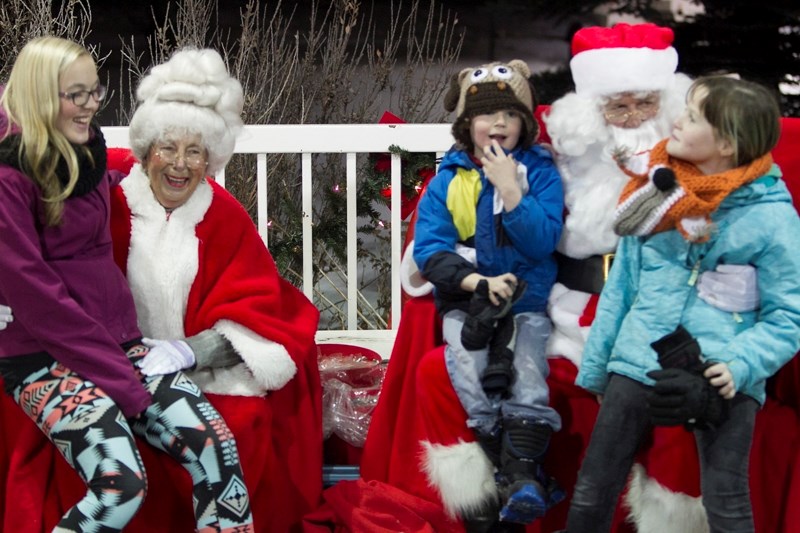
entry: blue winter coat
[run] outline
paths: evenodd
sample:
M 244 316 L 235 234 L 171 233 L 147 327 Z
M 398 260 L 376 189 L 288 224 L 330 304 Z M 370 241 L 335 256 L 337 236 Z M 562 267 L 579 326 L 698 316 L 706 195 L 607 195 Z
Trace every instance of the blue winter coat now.
M 603 393 L 612 372 L 652 385 L 645 373 L 660 368 L 650 343 L 673 331 L 679 323 L 698 339 L 706 360 L 728 363 L 737 390 L 763 403 L 765 399 L 765 381 L 793 357 L 800 347 L 800 222 L 778 168 L 775 164 L 767 174 L 730 194 L 711 217 L 717 228 L 707 243 L 691 244 L 674 230 L 643 237 L 626 237 L 621 240 L 610 275 L 601 295 L 596 317 L 583 352 L 583 360 L 575 383 L 595 393 Z M 756 267 L 762 306 L 756 311 L 738 314 L 722 311 L 698 298 L 694 283 L 699 273 L 713 270 L 720 264 L 750 264 Z
M 415 228 L 414 259 L 423 275 L 434 284 L 440 311 L 445 312 L 452 308 L 464 308 L 471 294 L 460 289 L 460 282 L 469 274 L 475 272 L 488 276 L 495 276 L 510 272 L 528 283 L 526 292 L 513 308 L 515 313 L 546 310 L 547 298 L 557 275 L 553 253 L 561 235 L 563 212 L 563 192 L 561 178 L 548 151 L 538 146 L 516 150 L 511 152 L 521 168 L 517 178 L 528 186 L 520 203 L 510 211 L 506 212 L 481 168 L 463 150 L 451 149 L 444 157 L 436 176 L 432 179 L 418 205 L 418 217 Z M 477 266 L 455 253 L 457 242 L 475 247 Z

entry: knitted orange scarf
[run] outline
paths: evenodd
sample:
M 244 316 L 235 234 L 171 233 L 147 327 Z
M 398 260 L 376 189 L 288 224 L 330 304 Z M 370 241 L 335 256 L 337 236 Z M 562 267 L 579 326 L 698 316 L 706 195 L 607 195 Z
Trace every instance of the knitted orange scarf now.
M 621 235 L 645 235 L 669 230 L 676 228 L 688 241 L 703 242 L 708 240 L 712 227 L 710 216 L 731 192 L 765 174 L 774 162 L 770 153 L 752 161 L 748 164 L 716 174 L 704 175 L 693 164 L 669 156 L 666 151 L 667 139 L 659 142 L 650 153 L 648 171 L 644 174 L 638 174 L 622 168 L 631 178 L 622 191 L 615 214 L 614 230 Z M 662 190 L 655 186 L 652 177 L 658 168 L 668 168 L 674 172 L 676 183 L 672 187 Z

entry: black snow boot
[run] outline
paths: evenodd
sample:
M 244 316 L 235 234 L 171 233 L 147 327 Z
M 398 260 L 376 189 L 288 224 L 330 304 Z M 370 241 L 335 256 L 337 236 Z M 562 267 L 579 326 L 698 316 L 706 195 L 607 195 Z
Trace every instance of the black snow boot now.
M 500 479 L 503 489 L 500 493 L 506 496 L 505 504 L 500 511 L 500 521 L 522 524 L 529 524 L 545 514 L 548 509 L 565 498 L 565 493 L 554 480 L 545 474 L 541 465 L 549 444 L 552 429 L 548 425 L 521 419 L 507 419 L 504 424 L 504 434 L 501 461 Z
M 474 430 L 476 440 L 490 461 L 496 469 L 500 469 L 500 460 L 502 445 L 502 425 L 498 425 L 490 432 Z
M 465 533 L 524 533 L 526 528 L 522 525 L 500 521 L 499 513 L 500 509 L 499 503 L 493 502 L 480 510 L 465 515 L 461 518 L 465 528 Z

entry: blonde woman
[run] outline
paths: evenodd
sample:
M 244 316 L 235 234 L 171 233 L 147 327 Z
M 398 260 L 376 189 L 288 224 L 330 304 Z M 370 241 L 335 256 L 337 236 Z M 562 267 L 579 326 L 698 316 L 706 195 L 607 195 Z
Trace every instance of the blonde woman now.
M 0 302 L 14 309 L 14 319 L 0 333 L 0 370 L 6 390 L 55 445 L 88 486 L 86 496 L 64 514 L 55 531 L 121 531 L 143 503 L 147 486 L 145 473 L 133 436 L 134 432 L 177 459 L 193 474 L 197 531 L 252 531 L 252 518 L 232 435 L 196 385 L 180 372 L 145 376 L 136 367 L 150 349 L 141 343 L 134 302 L 124 276 L 114 263 L 109 225 L 109 191 L 123 176 L 106 171 L 106 146 L 100 130 L 91 122 L 106 93 L 98 78 L 95 62 L 82 46 L 60 38 L 44 37 L 31 40 L 18 56 L 0 100 Z M 236 505 L 225 505 L 225 497 L 236 497 Z M 235 494 L 224 490 L 231 485 L 240 488 Z

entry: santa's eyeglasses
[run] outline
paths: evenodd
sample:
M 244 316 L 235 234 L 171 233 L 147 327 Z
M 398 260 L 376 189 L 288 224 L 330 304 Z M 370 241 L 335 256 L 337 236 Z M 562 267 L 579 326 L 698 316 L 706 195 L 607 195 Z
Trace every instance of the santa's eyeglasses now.
M 652 118 L 659 112 L 659 98 L 653 98 L 637 99 L 626 102 L 618 100 L 611 100 L 603 107 L 603 114 L 606 120 L 611 124 L 619 126 L 624 125 L 632 119 L 637 119 L 642 122 Z

